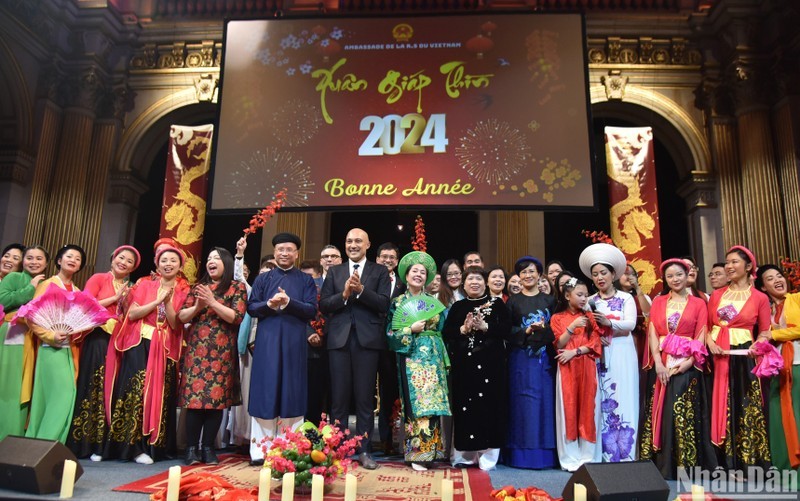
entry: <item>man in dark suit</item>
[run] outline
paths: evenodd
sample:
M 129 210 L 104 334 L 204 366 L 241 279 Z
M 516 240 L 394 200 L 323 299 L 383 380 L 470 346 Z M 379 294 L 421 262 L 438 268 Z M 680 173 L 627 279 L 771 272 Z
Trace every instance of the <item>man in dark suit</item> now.
M 388 347 L 385 330 L 385 317 L 388 310 L 390 282 L 388 272 L 385 267 L 366 260 L 366 252 L 370 245 L 369 237 L 363 229 L 354 228 L 347 233 L 344 252 L 348 255 L 348 262 L 330 268 L 323 284 L 320 301 L 320 311 L 327 316 L 327 340 L 332 390 L 332 418 L 339 421 L 342 427 L 347 428 L 350 398 L 352 394 L 356 408 L 356 434 L 364 437 L 359 450 L 358 460 L 366 469 L 375 469 L 377 465 L 370 455 L 370 437 L 374 427 L 373 400 L 376 384 L 379 353 Z

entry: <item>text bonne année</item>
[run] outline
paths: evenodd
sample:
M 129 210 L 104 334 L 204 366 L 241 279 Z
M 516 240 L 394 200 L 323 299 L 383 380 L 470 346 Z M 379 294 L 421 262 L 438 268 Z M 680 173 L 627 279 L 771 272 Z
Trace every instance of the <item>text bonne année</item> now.
M 333 178 L 324 183 L 324 190 L 332 197 L 336 198 L 344 196 L 352 197 L 357 196 L 391 196 L 396 194 L 398 189 L 395 185 L 390 183 L 386 184 L 377 183 L 369 184 L 354 184 L 346 183 L 342 178 Z M 417 196 L 458 195 L 470 195 L 475 191 L 475 187 L 469 183 L 461 183 L 460 178 L 453 183 L 426 183 L 424 178 L 420 177 L 414 186 L 401 191 L 402 196 L 406 197 Z

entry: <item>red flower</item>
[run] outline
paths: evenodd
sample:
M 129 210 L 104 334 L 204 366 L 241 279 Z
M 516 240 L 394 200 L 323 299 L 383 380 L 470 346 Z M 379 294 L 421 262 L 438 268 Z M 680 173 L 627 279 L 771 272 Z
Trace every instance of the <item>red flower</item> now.
M 221 359 L 222 361 L 229 362 L 231 358 L 231 353 L 228 351 L 227 351 L 222 354 Z
M 211 364 L 211 369 L 216 372 L 219 372 L 222 367 L 222 365 L 219 360 L 214 360 Z
M 204 389 L 205 387 L 205 382 L 201 379 L 195 379 L 192 384 L 191 386 L 193 392 L 198 393 Z
M 286 190 L 285 188 L 276 194 L 275 200 L 274 200 L 266 207 L 254 215 L 249 222 L 249 227 L 244 229 L 243 231 L 245 235 L 253 234 L 259 229 L 263 228 L 267 221 L 284 205 L 286 196 Z
M 411 242 L 413 250 L 417 251 L 426 252 L 427 250 L 427 244 L 425 230 L 425 226 L 421 215 L 417 215 L 415 223 L 415 235 Z
M 207 356 L 208 354 L 208 350 L 206 346 L 204 345 L 200 345 L 195 348 L 194 353 L 195 357 L 199 358 L 203 358 Z
M 208 360 L 203 360 L 200 365 L 201 368 L 205 369 L 209 367 L 210 363 Z
M 194 366 L 192 369 L 192 373 L 195 375 L 198 375 L 200 372 L 200 368 L 198 366 Z
M 214 376 L 211 372 L 207 372 L 204 377 L 207 381 L 211 381 L 212 380 Z
M 225 393 L 223 387 L 219 386 L 213 386 L 210 392 L 210 395 L 213 400 L 218 400 L 222 399 Z
M 590 239 L 594 243 L 605 243 L 609 244 L 614 245 L 612 238 L 602 231 L 594 231 L 590 232 L 587 230 L 582 230 L 582 235 Z
M 221 332 L 217 334 L 216 339 L 216 345 L 221 348 L 226 347 L 228 343 L 229 338 L 228 337 L 225 333 Z

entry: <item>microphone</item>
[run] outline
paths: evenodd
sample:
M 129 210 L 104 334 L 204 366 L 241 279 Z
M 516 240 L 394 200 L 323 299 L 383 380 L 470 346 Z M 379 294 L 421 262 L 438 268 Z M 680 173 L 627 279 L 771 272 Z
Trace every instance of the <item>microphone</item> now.
M 596 303 L 594 298 L 593 298 L 589 300 L 587 304 L 588 307 L 591 312 L 596 312 L 597 310 L 597 308 Z

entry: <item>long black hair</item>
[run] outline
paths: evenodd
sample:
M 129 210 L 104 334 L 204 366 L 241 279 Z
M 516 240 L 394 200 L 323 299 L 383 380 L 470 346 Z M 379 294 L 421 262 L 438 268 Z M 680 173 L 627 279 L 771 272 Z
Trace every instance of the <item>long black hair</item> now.
M 456 259 L 447 259 L 442 265 L 440 269 L 441 282 L 437 299 L 445 305 L 448 306 L 452 303 L 455 294 L 447 282 L 447 271 L 451 265 L 455 264 L 458 268 L 459 272 L 461 272 L 461 284 L 457 290 L 463 290 L 463 280 L 465 276 L 462 271 L 460 262 Z
M 209 253 L 216 251 L 220 256 L 224 269 L 220 281 L 215 290 L 216 294 L 220 296 L 224 295 L 230 287 L 233 280 L 234 266 L 234 260 L 232 255 L 227 249 L 220 247 L 213 247 Z M 206 272 L 201 279 L 201 283 L 210 284 L 213 282 L 207 271 Z

